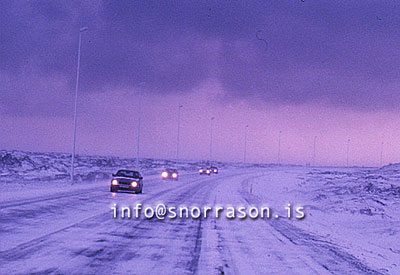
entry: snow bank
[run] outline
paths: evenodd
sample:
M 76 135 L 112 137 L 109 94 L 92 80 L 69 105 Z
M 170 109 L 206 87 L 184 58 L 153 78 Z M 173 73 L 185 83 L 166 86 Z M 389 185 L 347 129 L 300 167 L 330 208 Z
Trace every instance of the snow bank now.
M 270 203 L 276 207 L 289 202 L 299 204 L 306 208 L 306 219 L 299 221 L 290 221 L 294 228 L 298 228 L 317 238 L 334 245 L 340 249 L 346 251 L 379 272 L 393 274 L 400 274 L 400 252 L 398 248 L 400 244 L 399 237 L 400 231 L 399 227 L 400 221 L 400 179 L 397 168 L 400 172 L 400 165 L 395 164 L 378 169 L 350 168 L 306 168 L 280 173 L 272 171 L 266 172 L 264 178 L 257 178 L 248 182 L 245 189 L 249 190 L 249 186 L 252 185 L 252 193 L 263 201 Z
M 22 183 L 43 181 L 47 182 L 52 181 L 64 181 L 70 177 L 71 155 L 64 153 L 39 153 L 25 152 L 13 150 L 13 151 L 0 150 L 0 182 L 4 183 L 15 182 Z M 77 155 L 75 162 L 75 176 L 77 181 L 93 181 L 99 179 L 108 179 L 112 173 L 121 168 L 132 169 L 137 169 L 136 158 L 124 158 L 105 156 L 89 156 Z M 139 160 L 139 170 L 146 175 L 156 174 L 166 167 L 174 167 L 181 171 L 190 171 L 194 172 L 200 167 L 209 165 L 204 161 L 174 160 L 167 160 L 143 158 Z M 222 169 L 229 167 L 242 167 L 242 164 L 214 162 L 212 164 Z M 254 166 L 251 164 L 246 164 L 246 166 Z

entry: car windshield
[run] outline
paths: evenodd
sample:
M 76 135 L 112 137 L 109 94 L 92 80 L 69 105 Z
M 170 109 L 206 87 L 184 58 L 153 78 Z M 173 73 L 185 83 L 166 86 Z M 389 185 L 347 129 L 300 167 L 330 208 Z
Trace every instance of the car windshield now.
M 166 169 L 166 171 L 172 173 L 177 172 L 177 170 L 175 169 Z
M 136 171 L 120 170 L 119 170 L 116 175 L 116 176 L 125 177 L 138 178 L 140 177 L 140 173 Z

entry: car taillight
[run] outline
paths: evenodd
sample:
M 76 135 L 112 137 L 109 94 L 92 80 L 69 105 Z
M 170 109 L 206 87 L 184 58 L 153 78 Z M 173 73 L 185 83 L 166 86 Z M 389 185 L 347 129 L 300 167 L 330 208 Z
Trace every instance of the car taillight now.
M 138 183 L 135 181 L 134 181 L 131 183 L 132 187 L 137 187 Z
M 201 173 L 204 171 L 201 169 L 198 171 Z
M 118 185 L 118 181 L 115 179 L 113 180 L 112 181 L 112 185 Z
M 178 175 L 175 173 L 173 173 L 172 176 L 173 178 L 177 178 Z
M 162 175 L 163 178 L 165 178 L 169 175 L 168 174 L 167 172 L 163 172 Z

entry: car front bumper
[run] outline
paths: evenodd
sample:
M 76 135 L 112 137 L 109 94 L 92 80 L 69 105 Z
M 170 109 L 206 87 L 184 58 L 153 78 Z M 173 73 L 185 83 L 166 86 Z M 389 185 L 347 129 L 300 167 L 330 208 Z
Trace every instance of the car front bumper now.
M 135 187 L 133 187 L 129 184 L 121 184 L 117 185 L 111 185 L 111 188 L 117 191 L 117 190 L 121 190 L 132 191 L 137 192 L 141 190 L 141 186 L 139 185 Z
M 171 176 L 167 176 L 169 177 L 162 177 L 162 179 L 167 180 L 178 180 L 179 176 L 175 178 Z

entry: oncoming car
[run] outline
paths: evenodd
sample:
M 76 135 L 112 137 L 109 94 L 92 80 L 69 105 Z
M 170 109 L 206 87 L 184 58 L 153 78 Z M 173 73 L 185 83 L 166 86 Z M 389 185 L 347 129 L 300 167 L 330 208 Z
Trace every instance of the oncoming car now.
M 209 168 L 211 171 L 211 173 L 218 174 L 219 171 L 217 167 L 214 166 Z
M 132 191 L 136 193 L 142 193 L 143 185 L 143 178 L 139 172 L 138 171 L 126 170 L 118 170 L 118 172 L 117 173 L 112 175 L 113 177 L 111 181 L 111 186 L 110 191 L 112 192 L 116 192 L 119 190 Z
M 199 170 L 199 174 L 202 175 L 211 175 L 211 170 L 208 168 L 200 168 Z
M 179 174 L 177 170 L 178 169 L 169 168 L 167 169 L 166 169 L 161 173 L 162 179 L 169 179 L 178 180 Z

